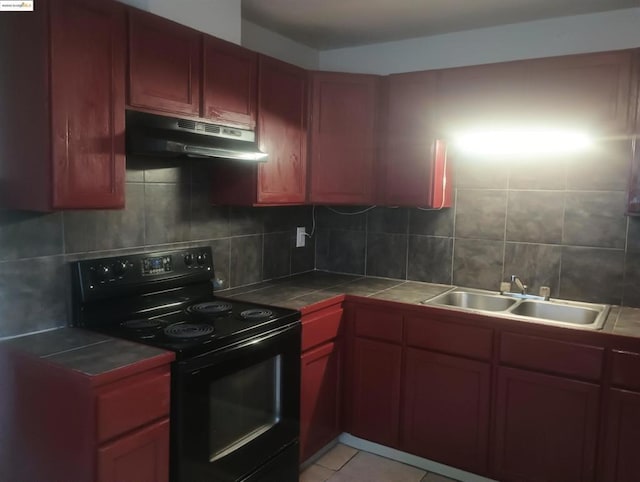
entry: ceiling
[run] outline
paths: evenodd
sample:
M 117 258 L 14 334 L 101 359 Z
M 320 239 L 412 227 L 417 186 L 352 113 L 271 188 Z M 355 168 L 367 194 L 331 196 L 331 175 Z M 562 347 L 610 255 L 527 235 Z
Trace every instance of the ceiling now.
M 592 13 L 640 6 L 640 0 L 241 0 L 243 18 L 305 45 L 322 50 L 411 38 L 555 17 Z

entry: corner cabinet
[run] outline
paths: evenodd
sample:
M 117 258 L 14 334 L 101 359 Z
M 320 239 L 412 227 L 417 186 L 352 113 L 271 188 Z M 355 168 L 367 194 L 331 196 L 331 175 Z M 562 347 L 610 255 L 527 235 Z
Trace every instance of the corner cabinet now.
M 375 178 L 374 174 L 377 158 L 379 77 L 371 75 L 319 72 L 313 72 L 312 77 L 310 148 L 310 186 L 309 199 L 311 203 L 340 204 L 369 204 L 375 201 Z
M 25 14 L 8 12 L 0 20 L 0 48 L 6 64 L 12 66 L 4 76 L 0 92 L 4 102 L 0 118 L 2 129 L 0 148 L 3 206 L 9 208 L 45 211 L 57 209 L 124 208 L 125 166 L 124 126 L 126 32 L 124 7 L 114 2 L 95 2 L 87 0 L 70 0 L 65 2 L 39 1 L 35 12 Z
M 128 104 L 132 107 L 185 115 L 200 116 L 201 49 L 202 38 L 200 32 L 155 15 L 135 9 L 129 9 L 129 51 Z
M 417 72 L 416 73 L 391 75 L 384 80 L 384 123 L 385 141 L 379 168 L 379 203 L 396 206 L 416 206 L 434 208 L 451 207 L 453 182 L 451 164 L 447 158 L 446 143 L 437 136 L 437 80 L 434 72 Z
M 261 150 L 269 154 L 267 161 L 259 163 L 217 162 L 212 166 L 213 178 L 212 201 L 216 204 L 247 205 L 279 205 L 302 204 L 306 201 L 307 166 L 307 71 L 294 66 L 260 54 L 258 72 L 258 118 L 257 135 Z

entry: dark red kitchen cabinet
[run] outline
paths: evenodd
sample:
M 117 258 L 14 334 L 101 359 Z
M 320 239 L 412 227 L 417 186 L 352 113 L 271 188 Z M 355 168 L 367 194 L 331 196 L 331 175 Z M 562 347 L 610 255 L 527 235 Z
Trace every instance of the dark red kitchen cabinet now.
M 182 115 L 199 116 L 200 111 L 201 51 L 202 36 L 200 32 L 155 15 L 130 8 L 129 15 L 129 51 L 128 104 L 133 107 Z
M 408 452 L 455 467 L 482 474 L 487 472 L 489 432 L 490 388 L 490 364 L 416 349 L 408 348 L 406 352 L 403 399 L 402 448 Z
M 526 482 L 582 482 L 595 480 L 595 467 L 600 387 L 594 384 L 512 368 L 500 367 L 498 372 L 497 398 L 495 403 L 496 417 L 493 463 L 494 478 L 503 481 Z
M 10 13 L 2 16 L 0 44 L 9 69 L 5 75 L 1 94 L 4 102 L 2 112 L 3 140 L 0 144 L 4 182 L 2 187 L 5 207 L 46 211 L 54 209 L 83 208 L 122 208 L 124 204 L 125 153 L 124 148 L 125 66 L 125 12 L 118 3 L 71 0 L 63 2 L 39 2 L 35 12 L 24 15 Z
M 302 204 L 306 201 L 307 166 L 307 72 L 295 66 L 261 55 L 259 59 L 258 80 L 258 137 L 260 149 L 269 154 L 268 161 L 256 164 L 233 162 L 218 162 L 213 167 L 213 188 L 212 201 L 217 204 L 246 205 L 273 205 Z
M 231 43 L 209 36 L 205 35 L 203 46 L 203 75 L 202 116 L 214 122 L 254 130 L 256 123 L 257 71 L 258 55 L 254 52 Z
M 340 342 L 330 342 L 322 345 L 303 354 L 301 358 L 301 401 L 300 424 L 300 461 L 306 460 L 338 436 L 341 432 L 341 373 L 342 367 Z
M 384 117 L 385 135 L 383 152 L 379 167 L 380 185 L 379 203 L 390 205 L 420 206 L 435 208 L 451 207 L 453 186 L 451 164 L 447 157 L 446 145 L 442 139 L 438 139 L 436 79 L 435 72 L 419 72 L 414 73 L 390 75 L 386 80 Z
M 637 451 L 640 446 L 640 393 L 610 388 L 608 400 L 609 406 L 607 416 L 604 450 L 604 472 L 603 481 L 608 482 L 635 482 L 640 472 L 640 462 Z
M 379 78 L 373 75 L 315 72 L 312 76 L 312 107 L 310 163 L 310 189 L 309 198 L 312 203 L 343 204 L 367 204 L 373 202 L 375 196 L 374 175 L 377 153 L 377 122 Z
M 607 133 L 626 134 L 632 132 L 635 113 L 635 92 L 632 92 L 632 74 L 636 53 L 632 50 L 619 51 L 576 55 L 526 61 L 527 81 L 525 87 L 526 97 L 529 104 L 528 114 L 545 125 L 556 124 L 562 127 L 587 130 L 596 137 Z
M 98 452 L 98 482 L 167 482 L 169 478 L 168 464 L 169 458 L 169 420 L 165 419 L 150 426 L 126 436 L 100 448 Z
M 352 345 L 353 351 L 350 361 L 350 397 L 348 431 L 358 437 L 392 447 L 398 447 L 401 379 L 402 346 L 363 338 L 355 338 Z

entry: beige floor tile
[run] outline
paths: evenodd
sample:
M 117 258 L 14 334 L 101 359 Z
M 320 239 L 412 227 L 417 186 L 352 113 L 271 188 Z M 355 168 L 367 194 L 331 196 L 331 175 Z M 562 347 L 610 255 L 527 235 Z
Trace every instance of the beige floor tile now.
M 367 482 L 420 482 L 426 474 L 425 471 L 382 457 L 365 452 L 359 452 L 337 473 L 329 480 L 332 482 L 340 481 L 341 482 L 354 482 L 358 481 Z
M 456 482 L 455 480 L 438 474 L 432 473 L 428 473 L 422 480 L 422 482 Z
M 340 470 L 352 457 L 358 453 L 358 450 L 342 444 L 338 444 L 315 462 L 317 464 L 332 470 Z
M 301 473 L 299 478 L 299 482 L 324 482 L 328 480 L 334 473 L 334 471 L 315 464 L 308 467 L 305 471 Z

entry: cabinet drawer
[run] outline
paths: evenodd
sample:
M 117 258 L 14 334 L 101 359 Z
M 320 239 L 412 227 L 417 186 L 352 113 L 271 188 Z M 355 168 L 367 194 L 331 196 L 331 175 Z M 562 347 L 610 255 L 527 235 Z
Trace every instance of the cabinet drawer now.
M 97 394 L 97 426 L 98 438 L 100 442 L 107 440 L 146 424 L 154 420 L 168 415 L 170 406 L 170 375 L 168 371 L 158 372 L 136 376 L 107 388 Z
M 340 333 L 343 309 L 338 307 L 331 308 L 303 317 L 302 322 L 302 352 L 308 349 L 330 340 L 335 339 Z
M 612 350 L 612 385 L 619 387 L 640 391 L 640 354 L 637 353 Z
M 500 354 L 500 362 L 504 364 L 552 373 L 576 377 L 589 380 L 597 380 L 601 379 L 604 349 L 599 347 L 583 345 L 536 337 L 511 333 L 503 333 L 501 337 Z
M 484 360 L 490 360 L 492 351 L 492 330 L 488 328 L 476 327 L 421 317 L 411 317 L 406 319 L 407 343 L 411 346 L 472 358 Z
M 356 313 L 355 320 L 355 335 L 359 337 L 364 337 L 393 342 L 398 344 L 402 343 L 403 317 L 401 314 L 394 312 L 359 308 Z

